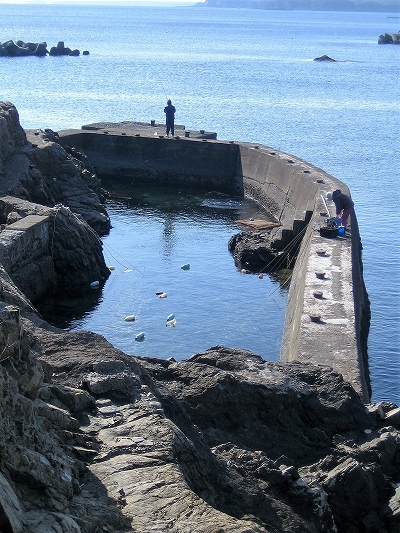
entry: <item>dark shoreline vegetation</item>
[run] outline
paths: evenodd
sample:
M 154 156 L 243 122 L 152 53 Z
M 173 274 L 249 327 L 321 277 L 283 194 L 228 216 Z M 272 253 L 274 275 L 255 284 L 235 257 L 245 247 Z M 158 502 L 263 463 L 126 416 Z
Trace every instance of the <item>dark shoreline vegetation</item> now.
M 303 0 L 206 0 L 203 2 L 199 2 L 194 6 L 199 7 L 245 8 L 269 10 L 296 10 L 319 11 L 335 11 L 358 12 L 399 12 L 399 3 L 395 0 L 383 0 L 363 1 L 357 0 L 353 1 L 345 0 L 313 0 L 309 1 Z

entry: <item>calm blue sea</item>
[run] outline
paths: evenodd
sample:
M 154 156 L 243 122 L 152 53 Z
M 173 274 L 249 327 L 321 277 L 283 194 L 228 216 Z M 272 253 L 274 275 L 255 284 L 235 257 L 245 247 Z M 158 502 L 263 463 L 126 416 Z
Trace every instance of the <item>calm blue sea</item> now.
M 379 34 L 398 32 L 400 23 L 399 13 L 360 13 L 239 10 L 185 7 L 136 7 L 37 5 L 0 5 L 0 40 L 46 41 L 49 47 L 63 40 L 66 46 L 90 51 L 90 56 L 52 58 L 0 59 L 0 99 L 13 102 L 19 109 L 22 127 L 64 129 L 98 121 L 163 121 L 163 108 L 168 97 L 177 108 L 176 121 L 186 127 L 216 131 L 220 139 L 247 141 L 262 143 L 300 157 L 332 174 L 349 185 L 355 204 L 363 242 L 364 275 L 371 303 L 372 318 L 369 342 L 369 354 L 374 400 L 392 400 L 400 403 L 399 371 L 400 367 L 399 168 L 400 46 L 377 44 Z M 319 63 L 312 60 L 324 53 L 340 62 Z

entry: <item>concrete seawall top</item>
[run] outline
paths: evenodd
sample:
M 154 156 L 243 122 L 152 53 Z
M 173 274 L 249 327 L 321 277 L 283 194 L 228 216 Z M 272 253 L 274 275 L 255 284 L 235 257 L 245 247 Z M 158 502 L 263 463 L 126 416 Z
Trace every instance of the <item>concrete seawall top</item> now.
M 325 225 L 326 219 L 335 215 L 334 204 L 326 202 L 326 194 L 335 189 L 350 193 L 346 185 L 322 170 L 296 157 L 263 145 L 216 140 L 216 134 L 203 132 L 188 132 L 183 126 L 175 128 L 176 137 L 164 137 L 164 125 L 125 122 L 120 124 L 97 124 L 86 126 L 81 130 L 66 130 L 59 133 L 61 143 L 83 151 L 88 157 L 102 180 L 117 180 L 121 183 L 144 183 L 185 186 L 189 189 L 203 188 L 251 198 L 269 211 L 281 225 L 277 232 L 289 239 L 302 238 L 302 243 L 293 274 L 289 294 L 281 352 L 281 361 L 299 361 L 330 366 L 350 382 L 365 401 L 369 401 L 370 390 L 367 354 L 367 341 L 369 325 L 369 304 L 362 273 L 361 242 L 356 217 L 351 218 L 351 237 L 328 239 L 320 235 L 319 228 Z

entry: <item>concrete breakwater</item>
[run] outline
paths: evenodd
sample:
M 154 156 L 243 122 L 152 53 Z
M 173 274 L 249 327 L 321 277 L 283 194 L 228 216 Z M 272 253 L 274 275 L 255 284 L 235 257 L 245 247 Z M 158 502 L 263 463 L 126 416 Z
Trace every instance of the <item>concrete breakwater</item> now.
M 175 138 L 160 136 L 163 125 L 126 122 L 119 124 L 97 124 L 85 126 L 80 130 L 59 131 L 60 143 L 66 146 L 73 146 L 85 153 L 93 164 L 100 179 L 105 182 L 132 183 L 169 184 L 192 189 L 201 188 L 250 198 L 269 211 L 280 226 L 270 231 L 274 240 L 286 243 L 304 234 L 291 283 L 281 353 L 281 361 L 301 361 L 331 366 L 349 381 L 365 401 L 369 401 L 370 391 L 367 355 L 367 341 L 369 325 L 369 304 L 362 273 L 361 242 L 356 216 L 351 220 L 351 238 L 329 239 L 321 237 L 318 231 L 328 217 L 334 215 L 334 204 L 326 205 L 326 193 L 339 187 L 344 192 L 349 192 L 346 185 L 320 169 L 296 157 L 262 145 L 217 140 L 215 135 L 177 130 Z M 313 322 L 309 316 L 320 315 L 318 322 Z M 323 277 L 317 275 L 318 271 L 324 272 Z
M 265 232 L 282 249 L 296 238 L 302 241 L 291 282 L 281 349 L 281 360 L 309 362 L 331 366 L 353 385 L 365 402 L 370 398 L 367 347 L 369 323 L 369 303 L 362 275 L 361 242 L 356 217 L 351 220 L 351 238 L 329 239 L 321 237 L 318 230 L 326 218 L 334 214 L 333 204 L 327 205 L 325 198 L 328 191 L 338 188 L 349 193 L 345 184 L 303 160 L 263 145 L 218 141 L 215 133 L 191 131 L 177 125 L 175 138 L 159 135 L 163 125 L 128 122 L 118 124 L 96 124 L 85 126 L 80 130 L 67 130 L 59 132 L 27 132 L 32 148 L 24 147 L 24 154 L 15 155 L 15 163 L 6 165 L 10 174 L 18 166 L 18 174 L 25 176 L 23 168 L 31 168 L 31 160 L 51 174 L 44 176 L 39 195 L 46 196 L 46 203 L 58 193 L 72 211 L 79 211 L 94 228 L 107 228 L 108 218 L 97 197 L 84 181 L 99 190 L 98 180 L 107 189 L 107 183 L 129 184 L 158 184 L 213 191 L 250 198 L 268 211 L 280 226 Z M 104 262 L 99 260 L 99 247 L 93 255 L 95 264 L 86 267 L 86 245 L 82 246 L 78 263 L 71 269 L 72 242 L 84 242 L 75 236 L 86 231 L 70 211 L 28 206 L 4 196 L 0 204 L 3 219 L 16 217 L 14 224 L 8 223 L 1 234 L 0 249 L 4 268 L 28 298 L 34 300 L 58 279 L 58 285 L 72 286 L 78 282 L 82 285 L 96 279 L 103 281 L 108 276 Z M 30 199 L 39 193 L 37 183 L 28 190 Z M 58 241 L 54 241 L 56 227 L 64 218 L 66 222 L 60 226 Z M 60 153 L 61 146 L 75 158 L 69 159 Z M 76 156 L 86 163 L 81 169 Z

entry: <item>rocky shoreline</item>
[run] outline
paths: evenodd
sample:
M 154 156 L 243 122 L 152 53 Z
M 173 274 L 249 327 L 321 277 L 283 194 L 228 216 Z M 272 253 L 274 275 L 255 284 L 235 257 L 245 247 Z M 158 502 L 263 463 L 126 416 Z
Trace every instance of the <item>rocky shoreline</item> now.
M 400 526 L 400 414 L 395 404 L 365 405 L 349 383 L 329 367 L 300 363 L 270 363 L 247 351 L 218 346 L 179 362 L 151 357 L 131 357 L 113 347 L 102 336 L 85 331 L 72 333 L 56 330 L 42 320 L 23 290 L 23 280 L 32 275 L 30 270 L 9 272 L 1 266 L 0 375 L 0 530 L 5 533 L 98 533 L 102 532 L 243 533 L 297 532 L 302 533 L 398 533 Z M 55 286 L 80 288 L 96 277 L 107 279 L 99 235 L 109 232 L 110 222 L 102 202 L 105 193 L 84 153 L 61 147 L 53 131 L 23 131 L 13 104 L 0 103 L 0 206 L 2 230 L 34 213 L 50 218 L 49 227 L 56 228 L 60 216 L 66 219 L 51 238 L 59 253 L 48 252 L 55 265 Z

